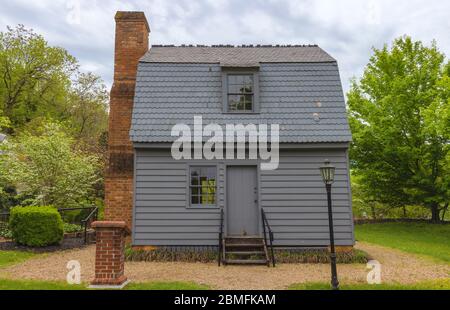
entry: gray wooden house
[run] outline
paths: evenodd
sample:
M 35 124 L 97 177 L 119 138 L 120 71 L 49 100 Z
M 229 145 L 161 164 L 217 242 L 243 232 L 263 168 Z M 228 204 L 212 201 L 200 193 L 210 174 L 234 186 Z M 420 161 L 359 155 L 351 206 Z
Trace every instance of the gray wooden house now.
M 318 168 L 328 158 L 336 168 L 336 176 L 333 188 L 333 207 L 336 245 L 341 246 L 352 246 L 354 242 L 349 174 L 348 146 L 351 139 L 337 61 L 317 46 L 180 46 L 153 46 L 140 60 L 138 65 L 130 134 L 134 149 L 134 194 L 132 228 L 132 243 L 137 246 L 186 247 L 197 248 L 218 246 L 238 252 L 239 246 L 231 243 L 234 239 L 245 245 L 264 240 L 262 235 L 270 228 L 273 233 L 273 246 L 278 247 L 323 247 L 329 244 L 326 192 Z M 264 171 L 260 169 L 261 160 L 240 160 L 172 159 L 171 146 L 176 137 L 171 136 L 171 128 L 178 123 L 193 124 L 194 115 L 203 117 L 203 124 L 280 124 L 279 169 Z M 262 210 L 268 222 L 263 221 Z M 218 241 L 221 230 L 223 239 Z

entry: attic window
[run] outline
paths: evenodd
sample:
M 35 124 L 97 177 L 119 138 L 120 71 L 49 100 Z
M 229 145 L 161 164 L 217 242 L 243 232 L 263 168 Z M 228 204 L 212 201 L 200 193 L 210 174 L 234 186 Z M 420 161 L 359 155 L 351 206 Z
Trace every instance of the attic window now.
M 222 67 L 222 79 L 223 113 L 234 113 L 238 114 L 247 113 L 259 113 L 259 68 L 228 68 Z
M 227 79 L 228 93 L 228 112 L 251 112 L 254 110 L 253 107 L 254 97 L 253 74 L 228 74 Z

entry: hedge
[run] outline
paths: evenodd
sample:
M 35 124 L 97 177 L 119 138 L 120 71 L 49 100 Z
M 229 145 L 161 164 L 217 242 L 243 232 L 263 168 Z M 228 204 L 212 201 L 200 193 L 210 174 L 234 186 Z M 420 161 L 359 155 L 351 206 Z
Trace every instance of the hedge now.
M 10 214 L 9 228 L 11 228 L 13 240 L 20 244 L 30 246 L 41 247 L 60 243 L 63 238 L 63 223 L 60 214 L 54 207 L 48 206 L 31 206 L 27 207 L 15 207 L 11 209 Z

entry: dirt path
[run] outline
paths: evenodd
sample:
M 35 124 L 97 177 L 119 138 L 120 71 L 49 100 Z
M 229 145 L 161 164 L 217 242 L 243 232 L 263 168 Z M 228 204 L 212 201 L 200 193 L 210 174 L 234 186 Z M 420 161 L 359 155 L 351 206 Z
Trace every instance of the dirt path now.
M 268 268 L 264 266 L 252 266 L 248 267 L 236 266 L 219 267 L 215 264 L 195 263 L 165 263 L 127 262 L 126 267 L 126 273 L 129 279 L 136 282 L 153 281 L 189 281 L 208 285 L 213 288 L 222 289 L 284 289 L 293 283 L 310 282 L 329 282 L 329 264 L 281 264 L 275 268 Z M 383 282 L 411 283 L 433 279 L 446 278 L 450 276 L 450 264 L 439 263 L 400 251 L 365 243 L 358 243 L 357 247 L 367 252 L 382 264 L 382 278 Z M 0 277 L 36 279 L 45 280 L 65 280 L 67 271 L 66 265 L 69 260 L 77 260 L 81 263 L 82 271 L 82 281 L 88 282 L 93 278 L 94 258 L 95 247 L 91 246 L 80 250 L 71 250 L 35 258 L 20 264 L 0 270 Z M 364 265 L 338 265 L 339 280 L 346 283 L 355 282 L 365 282 L 367 271 Z

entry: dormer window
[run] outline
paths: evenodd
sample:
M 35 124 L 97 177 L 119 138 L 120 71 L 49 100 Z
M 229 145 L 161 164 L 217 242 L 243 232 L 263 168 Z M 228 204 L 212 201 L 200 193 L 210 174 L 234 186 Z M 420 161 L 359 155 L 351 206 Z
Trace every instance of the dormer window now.
M 258 79 L 259 75 L 258 68 L 226 68 L 222 67 L 223 105 L 223 112 L 228 113 L 259 113 L 259 81 Z
M 228 74 L 227 79 L 228 93 L 227 91 L 228 99 L 228 112 L 253 112 L 254 91 L 253 80 L 253 74 Z

